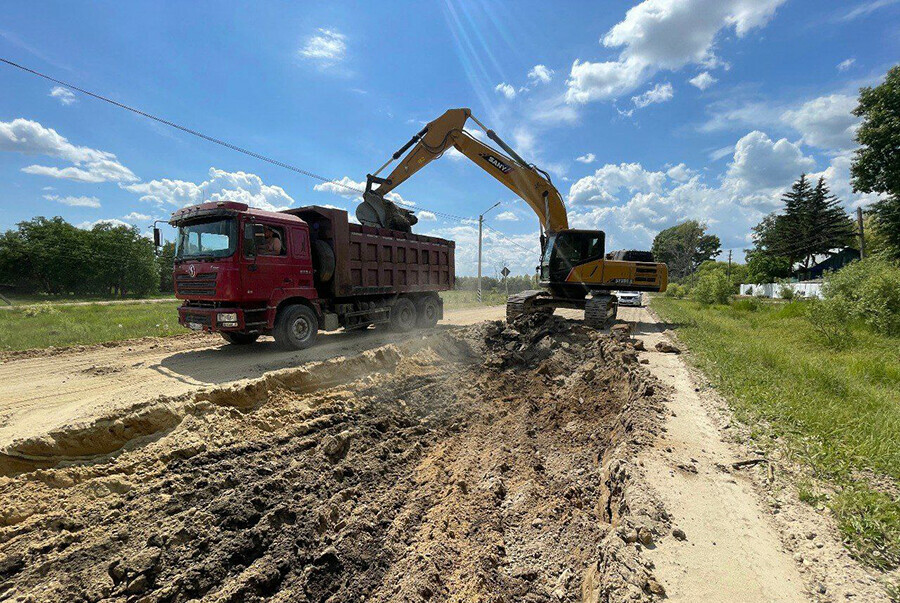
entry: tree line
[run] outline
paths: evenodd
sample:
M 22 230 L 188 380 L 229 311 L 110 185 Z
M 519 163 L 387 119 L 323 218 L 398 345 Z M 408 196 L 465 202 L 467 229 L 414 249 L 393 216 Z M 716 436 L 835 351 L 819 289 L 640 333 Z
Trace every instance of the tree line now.
M 174 258 L 174 244 L 168 243 L 157 251 L 152 241 L 141 235 L 137 227 L 100 223 L 89 229 L 78 228 L 59 217 L 37 217 L 20 223 L 16 227 L 0 235 L 0 283 L 5 289 L 23 293 L 54 295 L 74 294 L 111 297 L 139 296 L 172 289 L 171 277 Z

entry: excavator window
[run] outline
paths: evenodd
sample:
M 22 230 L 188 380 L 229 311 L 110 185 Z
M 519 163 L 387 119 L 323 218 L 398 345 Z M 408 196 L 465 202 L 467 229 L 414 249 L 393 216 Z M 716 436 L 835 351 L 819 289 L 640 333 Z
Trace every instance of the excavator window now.
M 547 243 L 541 267 L 541 275 L 543 279 L 557 280 L 564 279 L 574 266 L 598 259 L 603 258 L 605 242 L 603 233 L 599 231 L 564 231 L 552 235 Z

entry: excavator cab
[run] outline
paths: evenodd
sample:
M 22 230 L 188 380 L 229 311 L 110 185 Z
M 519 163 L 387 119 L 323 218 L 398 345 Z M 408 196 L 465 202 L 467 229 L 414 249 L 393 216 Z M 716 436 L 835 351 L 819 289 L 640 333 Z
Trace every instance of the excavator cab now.
M 566 282 L 573 269 L 577 266 L 603 258 L 605 250 L 605 232 L 596 230 L 564 230 L 548 235 L 541 258 L 539 278 L 542 286 L 557 288 Z M 576 284 L 576 288 L 586 291 L 585 286 Z

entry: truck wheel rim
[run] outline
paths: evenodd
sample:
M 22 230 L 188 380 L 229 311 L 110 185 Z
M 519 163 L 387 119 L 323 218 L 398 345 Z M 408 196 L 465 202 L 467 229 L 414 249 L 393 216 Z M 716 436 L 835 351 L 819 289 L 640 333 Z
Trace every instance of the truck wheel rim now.
M 434 304 L 426 304 L 424 312 L 425 316 L 429 321 L 435 318 L 437 314 L 437 310 Z
M 310 326 L 308 322 L 305 318 L 299 318 L 292 323 L 292 333 L 297 339 L 302 340 L 307 338 L 309 334 L 310 330 Z

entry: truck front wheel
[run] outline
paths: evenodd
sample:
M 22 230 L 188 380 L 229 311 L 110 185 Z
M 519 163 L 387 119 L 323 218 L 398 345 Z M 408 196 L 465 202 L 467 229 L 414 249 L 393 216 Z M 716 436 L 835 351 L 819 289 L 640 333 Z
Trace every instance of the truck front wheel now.
M 416 326 L 417 318 L 417 314 L 415 306 L 408 298 L 403 297 L 396 300 L 391 308 L 390 319 L 390 326 L 391 330 L 399 332 L 406 332 L 410 331 Z
M 274 330 L 275 343 L 281 348 L 287 350 L 298 350 L 310 347 L 316 340 L 318 328 L 318 320 L 313 310 L 307 306 L 300 304 L 296 304 L 283 309 L 277 317 Z
M 253 343 L 258 339 L 259 335 L 257 334 L 251 334 L 232 332 L 222 332 L 221 335 L 226 342 L 235 345 L 248 345 Z

